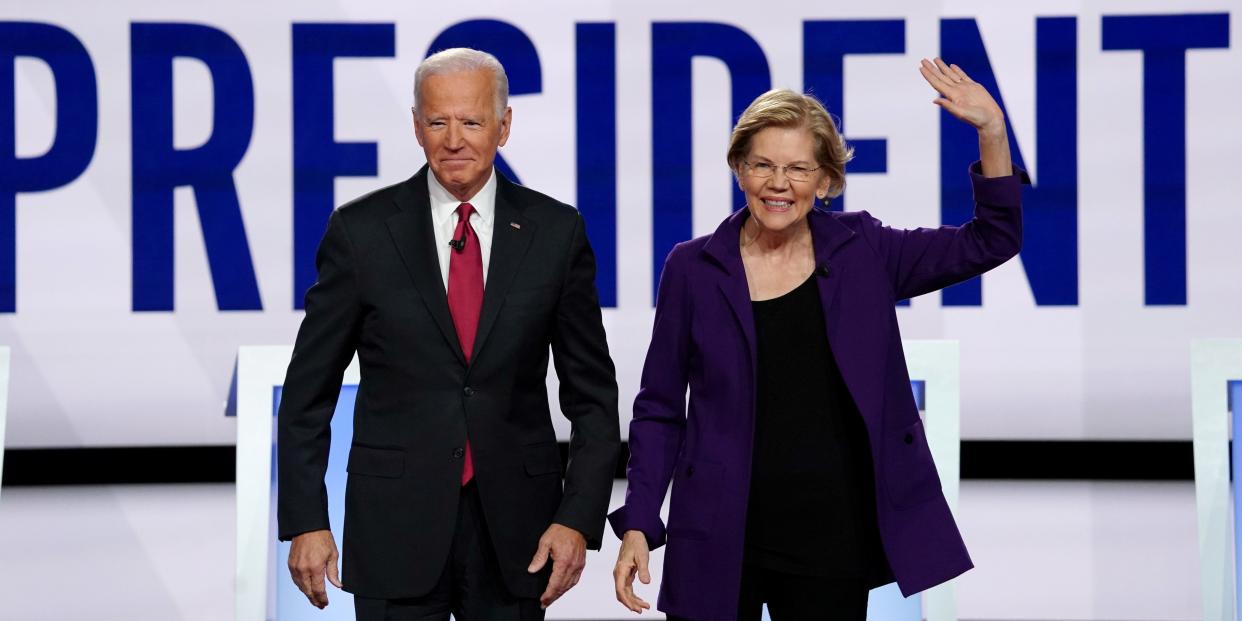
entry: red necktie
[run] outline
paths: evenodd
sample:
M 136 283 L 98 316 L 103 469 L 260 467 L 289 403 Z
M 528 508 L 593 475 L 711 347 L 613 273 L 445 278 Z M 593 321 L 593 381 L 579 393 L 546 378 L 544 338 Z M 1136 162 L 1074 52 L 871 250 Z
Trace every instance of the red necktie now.
M 480 243 L 469 221 L 474 209 L 469 203 L 463 203 L 457 208 L 458 223 L 453 236 L 454 242 L 465 242 L 454 244 L 450 259 L 447 293 L 448 304 L 460 345 L 468 364 L 471 358 L 484 294 L 484 285 Z M 474 472 L 470 445 L 467 439 L 464 455 L 464 463 L 461 480 L 463 486 L 472 479 Z

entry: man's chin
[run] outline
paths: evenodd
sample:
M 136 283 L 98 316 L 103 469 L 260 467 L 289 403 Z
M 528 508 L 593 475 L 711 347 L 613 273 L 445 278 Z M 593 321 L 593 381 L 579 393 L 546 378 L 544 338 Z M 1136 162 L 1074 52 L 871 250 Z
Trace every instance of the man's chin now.
M 442 167 L 438 169 L 433 168 L 433 172 L 441 185 L 446 189 L 455 194 L 479 184 L 484 180 L 483 175 L 475 174 L 475 171 L 446 169 Z
M 444 185 L 460 183 L 464 182 L 469 176 L 464 170 L 444 167 L 443 165 L 431 167 L 437 178 Z

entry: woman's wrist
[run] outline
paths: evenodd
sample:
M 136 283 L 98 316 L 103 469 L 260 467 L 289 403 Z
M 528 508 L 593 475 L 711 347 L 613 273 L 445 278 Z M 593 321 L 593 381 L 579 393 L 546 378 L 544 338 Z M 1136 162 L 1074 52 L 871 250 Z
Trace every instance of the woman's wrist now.
M 978 128 L 979 138 L 981 142 L 988 142 L 997 143 L 1008 140 L 1003 116 L 986 124 Z

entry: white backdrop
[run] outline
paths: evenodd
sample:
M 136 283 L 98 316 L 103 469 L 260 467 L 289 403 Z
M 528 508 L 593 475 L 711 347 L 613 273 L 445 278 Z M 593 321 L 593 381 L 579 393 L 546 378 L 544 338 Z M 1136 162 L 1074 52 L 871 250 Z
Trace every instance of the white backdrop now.
M 1037 306 L 1021 262 L 1014 260 L 985 277 L 981 307 L 945 307 L 939 295 L 924 296 L 898 311 L 905 338 L 947 338 L 961 341 L 963 438 L 1189 438 L 1189 339 L 1242 335 L 1237 310 L 1242 304 L 1242 212 L 1235 197 L 1236 163 L 1242 151 L 1242 58 L 1235 45 L 1185 54 L 1187 305 L 1144 305 L 1143 54 L 1102 50 L 1101 16 L 1228 11 L 1231 34 L 1237 31 L 1239 2 L 897 2 L 631 2 L 478 2 L 465 6 L 390 2 L 344 3 L 316 1 L 254 4 L 238 2 L 2 2 L 5 20 L 52 23 L 77 37 L 91 57 L 98 86 L 98 140 L 91 163 L 75 181 L 47 191 L 16 195 L 16 311 L 0 315 L 0 341 L 13 349 L 9 447 L 233 443 L 235 424 L 221 415 L 237 346 L 292 343 L 302 312 L 293 308 L 292 27 L 295 22 L 395 23 L 395 56 L 335 61 L 335 140 L 377 143 L 377 176 L 337 178 L 336 203 L 405 178 L 423 164 L 408 116 L 412 71 L 438 33 L 463 19 L 498 19 L 516 26 L 534 42 L 542 71 L 542 92 L 513 97 L 514 131 L 502 153 L 525 184 L 576 205 L 575 130 L 597 119 L 575 119 L 575 24 L 588 21 L 616 24 L 617 307 L 605 310 L 605 320 L 622 390 L 623 430 L 635 392 L 651 321 L 653 153 L 664 146 L 652 136 L 652 23 L 716 21 L 742 29 L 761 46 L 774 85 L 802 89 L 802 27 L 805 20 L 903 19 L 905 53 L 846 57 L 843 107 L 849 136 L 887 138 L 887 173 L 850 175 L 848 209 L 865 209 L 897 227 L 940 224 L 940 114 L 916 70 L 918 59 L 939 54 L 941 18 L 975 18 L 1024 157 L 1036 184 L 1036 17 L 1069 16 L 1077 18 L 1078 224 L 1078 304 Z M 133 22 L 180 22 L 208 25 L 229 35 L 243 50 L 254 82 L 254 131 L 234 177 L 263 310 L 218 311 L 193 193 L 186 187 L 176 191 L 174 312 L 133 311 L 132 252 L 130 29 Z M 694 235 L 710 232 L 733 207 L 724 155 L 730 123 L 729 72 L 719 60 L 700 58 L 693 61 Z M 56 136 L 57 96 L 48 64 L 21 56 L 15 63 L 16 156 L 32 159 L 48 149 Z M 212 136 L 212 77 L 203 62 L 179 58 L 174 65 L 174 146 L 190 150 Z

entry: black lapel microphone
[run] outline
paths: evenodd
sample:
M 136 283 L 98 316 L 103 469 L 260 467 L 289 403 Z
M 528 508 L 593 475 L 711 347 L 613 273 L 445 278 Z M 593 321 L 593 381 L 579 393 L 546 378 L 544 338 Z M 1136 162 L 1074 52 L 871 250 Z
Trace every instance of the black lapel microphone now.
M 460 239 L 451 239 L 448 243 L 456 252 L 460 253 L 464 251 L 466 243 L 466 237 L 467 233 L 465 227 L 463 227 L 462 234 Z

